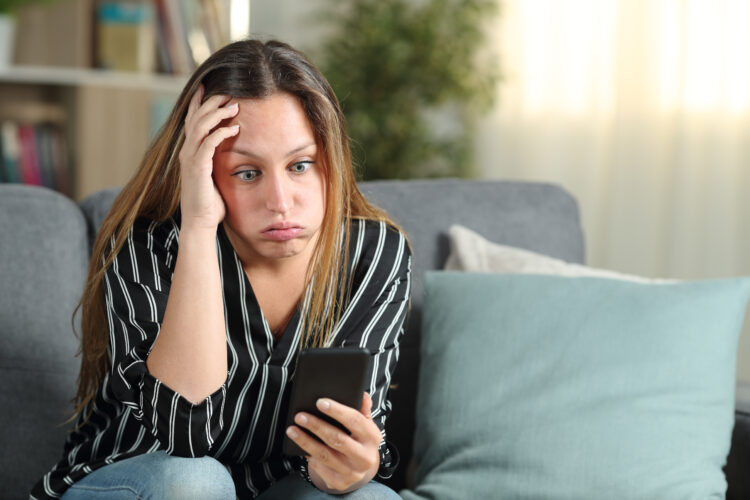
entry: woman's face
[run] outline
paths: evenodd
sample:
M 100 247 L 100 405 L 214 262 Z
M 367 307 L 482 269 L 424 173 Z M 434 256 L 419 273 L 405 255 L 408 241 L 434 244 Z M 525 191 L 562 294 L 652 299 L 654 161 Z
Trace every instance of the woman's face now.
M 276 93 L 264 99 L 232 99 L 239 103 L 239 112 L 232 120 L 222 125 L 240 124 L 239 134 L 220 143 L 215 152 L 213 178 L 226 205 L 225 227 L 233 244 L 246 265 L 262 265 L 278 259 L 311 255 L 321 228 L 325 208 L 325 177 L 312 128 L 300 103 L 296 97 L 286 93 Z

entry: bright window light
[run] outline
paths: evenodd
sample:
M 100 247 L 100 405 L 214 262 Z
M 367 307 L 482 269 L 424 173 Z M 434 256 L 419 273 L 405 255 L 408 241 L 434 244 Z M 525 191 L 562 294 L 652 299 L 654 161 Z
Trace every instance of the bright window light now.
M 613 111 L 624 96 L 630 102 L 653 104 L 666 111 L 679 109 L 684 111 L 746 113 L 750 107 L 750 1 L 741 0 L 523 0 L 514 3 L 520 35 L 519 60 L 516 68 L 525 108 L 531 112 L 554 112 L 577 115 L 595 108 L 601 111 Z
M 247 38 L 250 32 L 250 0 L 231 0 L 230 7 L 230 37 L 232 41 Z

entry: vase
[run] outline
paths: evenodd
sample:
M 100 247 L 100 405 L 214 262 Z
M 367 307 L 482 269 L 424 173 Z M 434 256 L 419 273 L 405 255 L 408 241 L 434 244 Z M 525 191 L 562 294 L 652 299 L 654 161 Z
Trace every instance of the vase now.
M 16 20 L 15 17 L 0 13 L 0 68 L 7 68 L 12 64 L 14 53 L 15 31 Z

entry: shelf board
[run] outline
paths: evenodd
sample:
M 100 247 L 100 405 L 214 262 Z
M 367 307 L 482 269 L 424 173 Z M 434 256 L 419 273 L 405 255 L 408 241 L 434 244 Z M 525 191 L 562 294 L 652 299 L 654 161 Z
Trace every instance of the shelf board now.
M 0 68 L 0 83 L 18 83 L 71 86 L 92 86 L 131 89 L 137 89 L 173 93 L 179 93 L 187 81 L 189 76 L 159 75 L 96 69 L 22 65 L 14 65 Z

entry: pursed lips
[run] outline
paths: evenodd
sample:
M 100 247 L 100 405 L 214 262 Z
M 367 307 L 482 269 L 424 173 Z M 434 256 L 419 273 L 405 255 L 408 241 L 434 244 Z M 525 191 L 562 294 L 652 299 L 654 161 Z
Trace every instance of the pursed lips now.
M 282 222 L 280 223 L 272 224 L 264 229 L 262 233 L 265 238 L 276 241 L 286 241 L 295 238 L 301 234 L 303 230 L 303 227 L 296 223 L 292 222 Z

